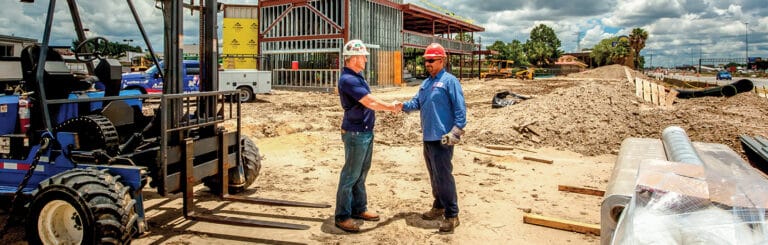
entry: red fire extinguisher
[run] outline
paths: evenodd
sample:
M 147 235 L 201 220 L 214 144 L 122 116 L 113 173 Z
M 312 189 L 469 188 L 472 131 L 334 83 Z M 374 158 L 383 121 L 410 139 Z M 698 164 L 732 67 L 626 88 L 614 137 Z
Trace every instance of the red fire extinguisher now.
M 19 116 L 20 130 L 22 134 L 25 134 L 30 127 L 30 115 L 29 104 L 29 100 L 25 98 L 20 98 L 19 101 L 19 111 L 18 109 Z

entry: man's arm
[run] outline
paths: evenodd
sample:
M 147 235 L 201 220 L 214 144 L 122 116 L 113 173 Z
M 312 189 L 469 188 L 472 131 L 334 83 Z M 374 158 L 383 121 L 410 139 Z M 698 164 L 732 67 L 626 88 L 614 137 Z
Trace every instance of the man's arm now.
M 359 100 L 359 102 L 369 109 L 377 111 L 400 111 L 400 110 L 397 105 L 397 101 L 396 103 L 388 103 L 381 100 L 370 94 L 368 94 Z
M 409 101 L 404 102 L 402 107 L 402 111 L 407 112 L 408 112 L 421 109 L 420 108 L 419 102 L 418 98 L 419 94 L 417 91 L 417 94 Z
M 453 84 L 455 85 L 451 87 L 450 95 L 452 102 L 455 121 L 455 126 L 462 130 L 466 125 L 466 106 L 462 88 L 460 83 L 457 79 Z

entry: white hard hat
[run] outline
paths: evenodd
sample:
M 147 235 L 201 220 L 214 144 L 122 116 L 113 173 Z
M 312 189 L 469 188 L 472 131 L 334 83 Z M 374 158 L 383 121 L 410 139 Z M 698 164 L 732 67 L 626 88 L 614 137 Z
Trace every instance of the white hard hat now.
M 369 55 L 369 53 L 363 42 L 361 40 L 355 39 L 356 40 L 351 40 L 345 44 L 343 51 L 343 55 L 345 56 L 362 55 Z

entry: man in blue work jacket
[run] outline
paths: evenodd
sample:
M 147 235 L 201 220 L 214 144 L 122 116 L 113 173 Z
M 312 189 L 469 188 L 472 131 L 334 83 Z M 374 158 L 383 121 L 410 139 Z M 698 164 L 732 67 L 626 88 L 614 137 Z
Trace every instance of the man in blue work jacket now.
M 456 77 L 444 70 L 447 56 L 445 50 L 440 44 L 432 43 L 426 48 L 424 56 L 426 69 L 431 76 L 423 81 L 418 92 L 411 100 L 404 103 L 402 109 L 405 113 L 419 109 L 424 143 L 423 152 L 429 174 L 434 200 L 430 210 L 422 214 L 422 218 L 426 220 L 433 220 L 443 217 L 439 230 L 443 232 L 451 232 L 460 224 L 458 216 L 459 211 L 455 181 L 452 172 L 453 168 L 452 161 L 454 145 L 458 143 L 464 132 L 463 129 L 466 125 L 466 106 L 461 85 Z
M 341 126 L 341 134 L 345 149 L 345 163 L 341 171 L 336 200 L 335 225 L 346 232 L 359 232 L 359 224 L 352 219 L 360 219 L 370 221 L 380 221 L 379 215 L 367 210 L 367 195 L 365 185 L 367 174 L 371 166 L 374 127 L 376 110 L 393 111 L 401 111 L 402 103 L 398 102 L 386 103 L 373 96 L 367 83 L 361 73 L 366 66 L 368 51 L 361 40 L 350 40 L 344 47 L 342 53 L 345 65 L 338 83 L 338 88 L 341 105 L 344 111 L 343 120 Z

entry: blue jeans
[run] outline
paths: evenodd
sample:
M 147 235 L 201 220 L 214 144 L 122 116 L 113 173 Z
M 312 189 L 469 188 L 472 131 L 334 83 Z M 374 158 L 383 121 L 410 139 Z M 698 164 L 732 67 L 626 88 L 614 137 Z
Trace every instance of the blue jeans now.
M 459 212 L 456 189 L 455 180 L 452 174 L 452 159 L 454 146 L 444 145 L 439 141 L 424 141 L 424 156 L 431 183 L 433 197 L 434 197 L 432 208 L 445 209 L 445 218 L 457 217 Z
M 345 146 L 345 163 L 341 171 L 339 183 L 337 191 L 335 217 L 335 221 L 343 221 L 350 218 L 353 214 L 356 215 L 367 211 L 367 199 L 365 185 L 366 176 L 371 166 L 371 162 L 373 141 L 373 132 L 346 132 L 341 135 Z

